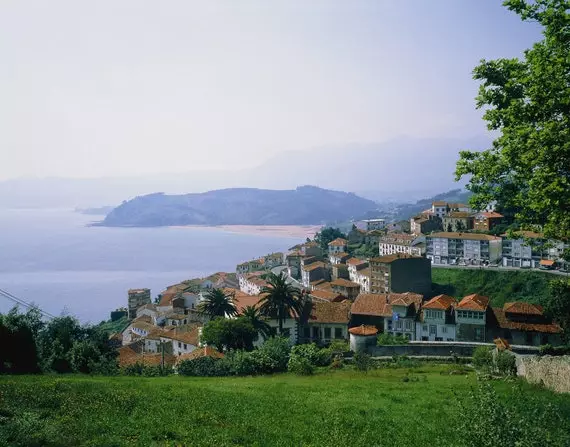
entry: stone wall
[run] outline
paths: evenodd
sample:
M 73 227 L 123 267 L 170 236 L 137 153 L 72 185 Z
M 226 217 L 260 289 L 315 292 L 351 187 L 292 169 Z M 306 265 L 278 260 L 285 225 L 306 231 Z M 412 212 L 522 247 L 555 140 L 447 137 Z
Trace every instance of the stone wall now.
M 382 357 L 398 355 L 415 356 L 432 356 L 441 357 L 450 356 L 454 354 L 463 357 L 471 357 L 475 349 L 480 346 L 485 346 L 495 348 L 494 343 L 460 342 L 421 342 L 415 341 L 408 344 L 402 345 L 373 346 L 368 348 L 367 351 L 372 357 Z M 518 354 L 536 354 L 539 350 L 533 347 L 517 346 L 512 346 L 512 352 Z
M 570 356 L 550 356 L 524 356 L 518 357 L 517 362 L 518 375 L 524 376 L 529 383 L 539 383 L 542 381 L 547 388 L 557 392 L 561 392 L 570 393 Z

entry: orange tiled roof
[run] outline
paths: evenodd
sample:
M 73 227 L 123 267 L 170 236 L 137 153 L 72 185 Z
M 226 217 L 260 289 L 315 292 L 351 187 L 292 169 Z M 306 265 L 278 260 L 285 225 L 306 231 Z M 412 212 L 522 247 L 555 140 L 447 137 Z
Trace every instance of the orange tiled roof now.
M 199 342 L 199 330 L 200 326 L 194 325 L 188 330 L 181 330 L 178 326 L 174 329 L 163 334 L 162 337 L 167 338 L 172 340 L 190 344 L 198 346 Z
M 432 201 L 432 206 L 440 207 L 443 206 L 447 206 L 447 202 L 443 201 L 434 201 L 433 203 Z
M 401 302 L 407 306 L 414 305 L 417 311 L 420 307 L 423 299 L 422 295 L 409 292 L 399 294 L 359 294 L 351 307 L 351 313 L 353 314 L 390 317 L 392 314 L 392 302 Z
M 310 315 L 308 321 L 310 323 L 337 323 L 348 324 L 349 320 L 349 313 L 351 306 L 351 302 L 347 300 L 341 302 L 313 301 Z
M 427 236 L 433 238 L 459 239 L 472 240 L 485 240 L 489 241 L 500 240 L 502 239 L 499 237 L 486 234 L 478 233 L 453 232 L 452 232 L 436 232 L 438 233 L 433 233 Z
M 321 290 L 317 289 L 312 291 L 309 294 L 315 298 L 328 301 L 341 301 L 347 298 L 341 294 L 334 292 L 325 290 Z
M 354 335 L 365 336 L 370 336 L 378 334 L 378 330 L 375 326 L 370 326 L 362 325 L 360 326 L 353 327 L 349 329 L 349 332 Z
M 531 315 L 543 315 L 543 307 L 539 305 L 523 302 L 510 302 L 504 304 L 503 309 L 505 313 L 513 313 Z
M 361 286 L 357 283 L 353 282 L 343 278 L 339 278 L 329 283 L 332 285 L 330 286 L 349 287 L 359 287 Z
M 263 296 L 264 295 L 252 295 L 254 296 L 246 295 L 239 296 L 235 296 L 232 300 L 239 314 L 243 313 L 244 309 L 249 306 L 258 307 L 259 303 Z
M 348 241 L 346 239 L 342 238 L 338 238 L 328 243 L 329 246 L 343 246 L 347 245 Z
M 477 213 L 477 216 L 481 215 L 489 219 L 490 218 L 501 218 L 505 217 L 501 214 L 496 212 L 480 212 L 482 213 Z
M 323 268 L 327 265 L 326 264 L 320 261 L 318 261 L 304 266 L 301 268 L 305 271 L 310 271 L 314 270 L 318 268 Z
M 338 252 L 333 254 L 332 253 L 331 257 L 343 258 L 351 256 L 346 252 Z
M 346 263 L 349 265 L 357 265 L 365 263 L 367 263 L 367 261 L 359 258 L 353 257 L 353 258 L 348 259 Z
M 319 290 L 332 291 L 331 283 L 327 281 L 324 281 L 317 284 L 314 284 L 315 290 Z
M 453 218 L 467 218 L 472 216 L 472 213 L 467 212 L 455 211 L 454 212 L 450 212 L 447 216 L 444 217 Z
M 156 366 L 161 365 L 162 359 L 162 353 L 140 353 L 135 351 L 131 345 L 127 345 L 118 349 L 119 354 L 118 361 L 120 367 L 124 367 L 138 363 L 150 366 Z M 172 366 L 175 361 L 175 356 L 165 353 L 164 358 L 165 365 Z
M 417 256 L 416 256 L 404 253 L 395 253 L 397 254 L 392 254 L 379 257 L 372 258 L 371 257 L 370 262 L 381 263 L 390 263 L 396 260 L 402 259 L 419 258 L 421 257 Z
M 453 297 L 446 295 L 442 294 L 435 297 L 430 300 L 423 305 L 423 309 L 428 309 L 447 310 L 451 307 L 458 303 Z
M 563 331 L 558 324 L 552 322 L 532 323 L 513 321 L 508 319 L 503 309 L 499 308 L 490 308 L 492 309 L 490 321 L 489 320 L 488 325 L 495 325 L 503 329 L 544 333 L 559 333 Z
M 553 266 L 555 263 L 555 261 L 553 260 L 542 259 L 540 262 L 540 265 L 547 266 Z
M 198 348 L 193 351 L 189 353 L 185 353 L 181 355 L 176 358 L 176 365 L 182 361 L 187 360 L 191 360 L 203 357 L 210 357 L 216 359 L 223 358 L 224 354 L 218 351 L 214 348 L 210 346 L 205 346 L 207 347 Z
M 483 296 L 477 294 L 473 294 L 464 297 L 456 306 L 456 309 L 462 309 L 481 311 L 485 311 L 489 304 L 489 297 Z

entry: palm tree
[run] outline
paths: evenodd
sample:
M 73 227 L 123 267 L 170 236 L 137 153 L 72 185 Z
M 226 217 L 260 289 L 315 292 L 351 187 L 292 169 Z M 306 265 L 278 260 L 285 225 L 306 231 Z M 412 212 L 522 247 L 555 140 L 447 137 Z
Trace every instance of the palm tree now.
M 260 310 L 254 306 L 246 306 L 243 310 L 241 314 L 242 318 L 246 319 L 254 328 L 254 329 L 266 339 L 274 335 L 274 330 L 267 322 L 261 314 Z
M 237 310 L 232 301 L 231 296 L 226 294 L 223 290 L 218 288 L 219 289 L 213 289 L 206 294 L 205 299 L 199 306 L 199 310 L 203 313 L 208 315 L 212 318 L 219 317 L 224 317 L 227 315 L 231 317 L 237 315 Z
M 297 316 L 301 315 L 304 309 L 304 302 L 296 288 L 287 283 L 285 274 L 282 271 L 279 276 L 271 272 L 266 279 L 268 285 L 261 289 L 261 294 L 264 294 L 259 307 L 261 315 L 273 318 L 277 318 L 279 323 L 279 334 L 283 334 L 283 321 L 292 313 Z

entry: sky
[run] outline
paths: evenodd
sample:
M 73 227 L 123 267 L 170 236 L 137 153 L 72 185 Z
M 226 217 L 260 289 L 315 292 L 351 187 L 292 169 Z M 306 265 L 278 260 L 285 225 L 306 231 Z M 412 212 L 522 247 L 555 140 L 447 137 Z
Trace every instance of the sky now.
M 516 57 L 540 38 L 540 30 L 505 9 L 498 0 L 250 0 L 158 1 L 136 0 L 58 1 L 2 0 L 0 8 L 0 180 L 24 177 L 75 177 L 126 176 L 214 169 L 238 169 L 256 166 L 282 152 L 349 143 L 383 142 L 402 135 L 417 138 L 470 137 L 487 132 L 480 113 L 473 105 L 478 86 L 470 73 L 481 58 Z

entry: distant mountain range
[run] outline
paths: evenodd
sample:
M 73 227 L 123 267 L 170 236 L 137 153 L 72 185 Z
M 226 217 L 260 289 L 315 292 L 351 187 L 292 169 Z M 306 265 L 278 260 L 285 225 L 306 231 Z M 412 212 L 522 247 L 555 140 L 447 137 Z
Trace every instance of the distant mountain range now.
M 170 195 L 158 193 L 141 196 L 125 202 L 110 212 L 99 225 L 103 226 L 142 227 L 188 225 L 305 225 L 324 224 L 330 222 L 357 219 L 368 212 L 377 209 L 377 203 L 350 193 L 328 190 L 312 186 L 302 186 L 292 190 L 272 190 L 248 188 L 237 188 L 218 190 L 201 193 L 178 195 Z
M 170 194 L 178 194 L 236 187 L 281 189 L 291 189 L 300 184 L 310 184 L 334 190 L 350 191 L 378 202 L 411 202 L 433 194 L 461 186 L 454 182 L 453 175 L 459 151 L 463 149 L 480 150 L 489 147 L 491 138 L 485 135 L 467 139 L 435 138 L 423 139 L 404 137 L 380 143 L 349 144 L 283 152 L 256 166 L 253 160 L 251 168 L 232 171 L 217 170 L 199 171 L 91 179 L 50 178 L 40 179 L 16 179 L 0 182 L 0 207 L 98 207 L 109 204 L 118 204 L 125 199 L 161 191 Z

